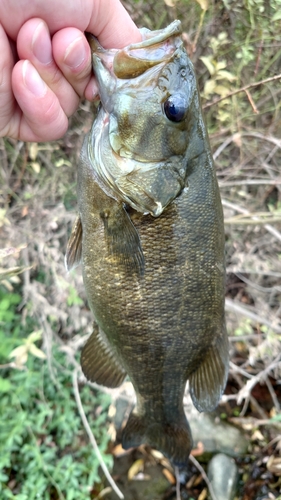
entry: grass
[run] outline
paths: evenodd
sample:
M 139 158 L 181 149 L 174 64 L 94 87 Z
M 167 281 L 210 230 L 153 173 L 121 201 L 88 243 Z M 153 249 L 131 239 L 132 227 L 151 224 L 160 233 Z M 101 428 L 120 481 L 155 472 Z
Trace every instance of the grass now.
M 1 449 L 0 464 L 0 491 L 1 499 L 29 500 L 39 498 L 48 500 L 56 498 L 68 500 L 77 499 L 77 490 L 81 499 L 89 499 L 95 483 L 100 483 L 99 464 L 95 451 L 88 442 L 77 408 L 73 392 L 71 375 L 73 368 L 57 345 L 53 345 L 52 358 L 53 372 L 50 371 L 40 349 L 28 353 L 27 359 L 17 358 L 12 362 L 1 365 L 0 392 L 0 445 Z M 26 336 L 34 325 L 29 320 L 23 328 L 15 308 L 21 299 L 20 295 L 13 293 L 7 296 L 4 289 L 0 287 L 0 346 L 0 363 L 7 362 L 12 347 L 18 346 L 18 350 L 22 347 Z M 111 455 L 106 454 L 109 438 L 107 434 L 107 412 L 110 402 L 110 397 L 104 393 L 95 391 L 84 385 L 81 391 L 81 400 L 89 422 L 96 436 L 104 460 L 109 466 L 113 463 Z

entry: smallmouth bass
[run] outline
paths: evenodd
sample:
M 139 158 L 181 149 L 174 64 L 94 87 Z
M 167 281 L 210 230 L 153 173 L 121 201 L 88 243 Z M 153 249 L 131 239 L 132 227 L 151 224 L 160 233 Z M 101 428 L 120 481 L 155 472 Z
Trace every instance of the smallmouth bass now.
M 145 443 L 160 450 L 177 466 L 186 465 L 192 446 L 192 437 L 183 406 L 183 397 L 187 380 L 194 405 L 200 411 L 212 411 L 217 405 L 226 384 L 228 368 L 228 344 L 224 313 L 224 235 L 222 207 L 207 133 L 203 119 L 194 69 L 181 40 L 181 22 L 175 21 L 165 29 L 153 32 L 142 30 L 143 41 L 120 50 L 104 50 L 94 37 L 90 38 L 94 71 L 99 85 L 101 104 L 91 130 L 85 137 L 78 169 L 78 200 L 79 216 L 72 231 L 66 252 L 66 263 L 69 270 L 82 260 L 83 278 L 89 303 L 95 318 L 93 333 L 82 350 L 81 363 L 85 377 L 107 387 L 119 387 L 128 373 L 136 392 L 137 403 L 123 432 L 122 444 L 125 449 Z

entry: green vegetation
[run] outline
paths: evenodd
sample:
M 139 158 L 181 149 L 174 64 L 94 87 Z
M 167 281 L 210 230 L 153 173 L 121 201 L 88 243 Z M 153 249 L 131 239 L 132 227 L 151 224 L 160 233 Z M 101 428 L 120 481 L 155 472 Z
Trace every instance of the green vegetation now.
M 73 367 L 69 365 L 64 354 L 55 346 L 52 355 L 54 378 L 52 376 L 46 362 L 42 360 L 41 349 L 28 349 L 27 359 L 22 357 L 28 338 L 35 341 L 41 334 L 37 332 L 27 336 L 33 326 L 33 321 L 28 321 L 24 327 L 21 322 L 21 315 L 15 310 L 21 299 L 19 294 L 9 293 L 2 287 L 0 291 L 0 363 L 2 367 L 0 381 L 0 499 L 31 500 L 37 498 L 47 500 L 55 498 L 69 500 L 76 499 L 79 490 L 79 500 L 89 500 L 95 482 L 100 482 L 98 471 L 99 464 L 96 455 L 85 434 L 77 408 L 73 392 L 71 374 Z M 91 427 L 94 432 L 104 459 L 109 467 L 112 463 L 112 456 L 105 453 L 108 445 L 108 436 L 106 430 L 107 410 L 111 398 L 103 393 L 92 391 L 87 385 L 81 389 L 81 399 Z M 12 365 L 8 366 L 10 351 L 19 363 L 17 368 Z M 34 342 L 29 342 L 29 346 L 35 347 Z

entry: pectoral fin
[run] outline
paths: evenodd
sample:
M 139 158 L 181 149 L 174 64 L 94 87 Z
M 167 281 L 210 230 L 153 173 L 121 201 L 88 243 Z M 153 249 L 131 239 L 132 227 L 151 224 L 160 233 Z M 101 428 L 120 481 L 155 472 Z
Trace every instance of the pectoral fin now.
M 81 260 L 82 250 L 82 225 L 81 221 L 80 216 L 78 216 L 73 226 L 69 240 L 67 246 L 65 258 L 65 265 L 67 270 L 69 271 L 79 265 Z
M 223 336 L 219 337 L 215 345 L 211 346 L 206 356 L 197 370 L 193 372 L 189 378 L 190 389 L 190 393 L 193 403 L 199 412 L 203 412 L 201 411 L 209 412 L 214 410 L 218 404 L 226 384 L 228 372 L 228 362 L 229 358 L 228 349 L 228 340 L 225 333 Z
M 106 240 L 108 245 L 109 254 L 120 264 L 124 266 L 129 272 L 135 272 L 140 275 L 142 275 L 144 271 L 144 258 L 139 235 L 128 214 L 123 206 L 117 203 L 115 207 L 112 206 L 100 213 L 100 215 L 103 221 Z
M 126 376 L 126 373 L 113 352 L 104 333 L 100 330 L 98 326 L 94 325 L 93 332 L 82 350 L 81 359 L 81 365 L 83 372 L 87 379 L 98 384 L 106 386 L 106 387 L 115 388 L 121 385 Z

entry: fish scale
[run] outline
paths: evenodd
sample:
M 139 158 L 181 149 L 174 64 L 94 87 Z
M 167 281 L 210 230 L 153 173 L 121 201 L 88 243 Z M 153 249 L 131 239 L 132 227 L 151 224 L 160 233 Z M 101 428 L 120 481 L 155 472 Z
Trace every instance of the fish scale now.
M 95 382 L 112 387 L 120 385 L 128 373 L 136 392 L 137 402 L 123 432 L 123 447 L 127 448 L 145 443 L 160 450 L 176 465 L 186 465 L 192 445 L 191 433 L 183 407 L 183 396 L 188 378 L 193 402 L 200 411 L 212 411 L 218 403 L 226 382 L 228 362 L 228 346 L 224 314 L 224 236 L 222 207 L 207 134 L 202 116 L 193 68 L 179 37 L 180 24 L 178 20 L 163 31 L 144 32 L 144 41 L 119 51 L 104 51 L 95 40 L 91 41 L 94 68 L 100 88 L 102 108 L 84 142 L 78 170 L 78 197 L 79 219 L 70 238 L 66 260 L 69 269 L 82 258 L 83 278 L 88 299 L 97 325 L 82 351 L 81 364 L 86 377 Z M 142 112 L 135 116 L 133 107 L 126 108 L 126 94 L 138 100 L 138 110 L 144 93 L 136 93 L 137 84 L 147 92 Z M 111 148 L 109 139 L 110 129 L 116 136 L 112 144 L 131 151 L 130 165 Z M 169 48 L 165 63 L 153 59 L 159 52 L 163 58 L 163 51 L 154 51 L 154 46 L 162 43 Z M 144 133 L 152 112 L 157 118 L 157 134 Z M 172 137 L 172 154 L 169 146 L 153 148 L 152 136 L 162 140 Z M 122 54 L 127 54 L 122 65 L 122 79 L 113 73 L 115 56 L 120 64 Z M 146 152 L 140 163 L 141 138 L 137 141 L 133 131 L 142 130 Z M 184 95 L 179 123 L 173 122 L 176 111 L 173 102 L 179 103 Z M 174 167 L 181 175 L 180 183 L 168 181 L 167 172 L 173 173 Z M 139 49 L 145 43 L 141 57 L 151 49 L 152 53 L 149 64 L 141 59 Z M 155 99 L 155 92 L 168 102 L 165 107 Z M 167 89 L 159 88 L 157 83 L 163 81 L 163 74 L 167 80 Z M 166 107 L 172 105 L 172 121 L 165 114 Z M 135 127 L 118 132 L 118 127 L 126 127 L 135 120 Z M 163 150 L 167 156 L 158 161 L 154 155 Z M 130 115 L 130 120 L 121 120 L 123 111 Z M 181 80 L 175 79 L 175 73 L 183 75 Z M 130 65 L 125 65 L 130 54 Z M 182 71 L 184 62 L 187 71 Z M 110 124 L 113 115 L 113 130 Z M 186 152 L 182 154 L 184 142 Z

